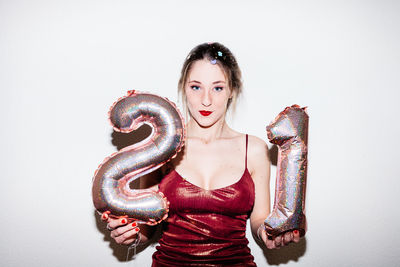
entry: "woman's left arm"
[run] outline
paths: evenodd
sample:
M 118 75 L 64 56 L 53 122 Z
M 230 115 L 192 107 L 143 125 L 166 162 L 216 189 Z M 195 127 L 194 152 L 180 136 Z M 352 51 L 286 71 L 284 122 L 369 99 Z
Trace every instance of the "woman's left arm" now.
M 250 220 L 252 233 L 254 237 L 265 244 L 267 248 L 271 249 L 275 248 L 279 248 L 292 242 L 299 242 L 300 238 L 300 234 L 297 230 L 280 235 L 272 239 L 268 238 L 264 226 L 264 221 L 268 216 L 270 212 L 270 162 L 268 154 L 268 146 L 263 140 L 253 136 L 249 136 L 248 153 L 248 167 L 255 185 L 255 201 L 252 213 L 251 212 Z

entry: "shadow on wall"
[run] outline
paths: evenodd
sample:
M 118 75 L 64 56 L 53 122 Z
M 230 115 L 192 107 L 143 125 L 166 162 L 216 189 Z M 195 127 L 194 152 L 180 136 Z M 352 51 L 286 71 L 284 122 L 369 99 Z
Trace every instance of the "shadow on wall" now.
M 270 162 L 271 160 L 271 165 L 277 166 L 278 154 L 278 146 L 276 145 L 272 145 L 271 149 L 270 147 L 268 151 Z M 275 176 L 274 175 L 276 174 L 271 174 L 271 182 L 272 180 Z
M 145 124 L 141 126 L 136 130 L 129 133 L 125 133 L 115 132 L 115 131 L 111 134 L 112 140 L 112 144 L 119 150 L 128 146 L 139 142 L 144 140 L 145 139 L 152 133 L 152 129 L 149 125 Z
M 300 243 L 292 243 L 286 246 L 279 249 L 275 249 L 271 250 L 266 248 L 263 249 L 264 256 L 265 256 L 269 265 L 278 265 L 288 263 L 289 261 L 293 261 L 297 262 L 299 258 L 303 256 L 305 254 L 307 242 L 305 238 L 304 237 L 298 242 Z

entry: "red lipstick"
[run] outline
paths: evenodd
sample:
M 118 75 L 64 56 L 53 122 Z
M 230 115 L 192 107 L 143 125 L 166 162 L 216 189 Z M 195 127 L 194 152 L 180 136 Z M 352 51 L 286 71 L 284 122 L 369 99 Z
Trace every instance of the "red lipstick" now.
M 213 111 L 209 111 L 201 110 L 199 111 L 201 115 L 205 116 L 209 116 L 212 112 Z

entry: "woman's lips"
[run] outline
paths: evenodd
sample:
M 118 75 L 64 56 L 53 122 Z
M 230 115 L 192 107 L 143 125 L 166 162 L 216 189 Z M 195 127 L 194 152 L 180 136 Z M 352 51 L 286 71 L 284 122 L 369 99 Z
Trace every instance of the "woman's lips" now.
M 201 115 L 205 116 L 209 116 L 212 112 L 213 111 L 209 111 L 201 110 L 199 111 Z

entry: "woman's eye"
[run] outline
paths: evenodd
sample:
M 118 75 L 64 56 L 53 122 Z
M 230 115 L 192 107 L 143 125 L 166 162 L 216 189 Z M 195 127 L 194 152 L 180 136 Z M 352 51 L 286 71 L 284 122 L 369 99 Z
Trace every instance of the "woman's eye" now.
M 222 91 L 223 89 L 223 87 L 215 87 L 214 90 L 217 91 Z
M 193 85 L 190 87 L 194 90 L 198 90 L 201 88 L 198 86 Z

